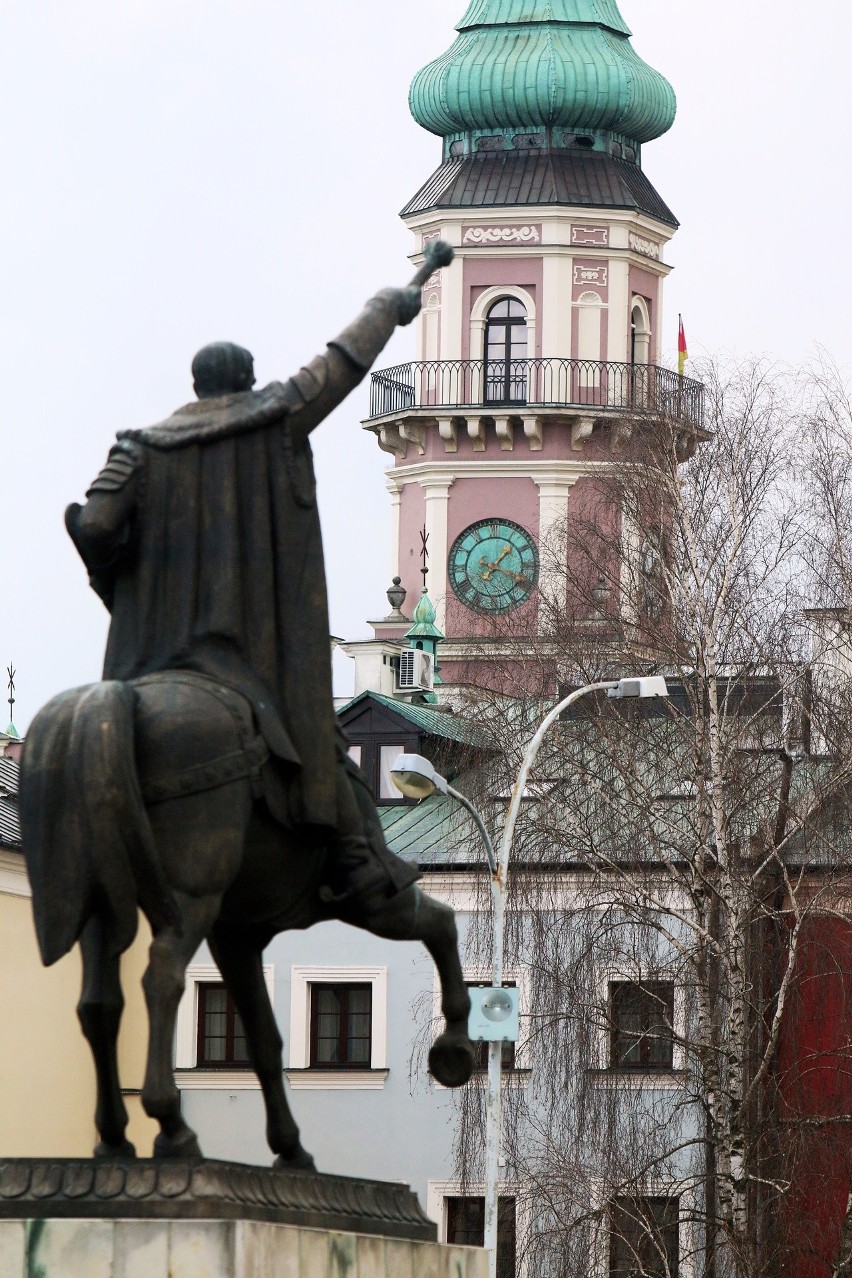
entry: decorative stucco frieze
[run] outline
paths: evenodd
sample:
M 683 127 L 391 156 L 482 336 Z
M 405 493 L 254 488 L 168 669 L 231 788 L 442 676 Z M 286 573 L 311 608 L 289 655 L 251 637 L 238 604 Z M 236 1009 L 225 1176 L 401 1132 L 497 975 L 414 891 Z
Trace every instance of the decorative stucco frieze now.
M 609 247 L 609 228 L 605 226 L 572 225 L 571 232 L 571 244 L 574 246 Z
M 462 244 L 466 246 L 492 246 L 506 244 L 541 244 L 541 225 L 495 225 L 493 226 L 468 226 L 463 228 Z
M 605 290 L 608 285 L 608 267 L 604 265 L 597 266 L 585 265 L 574 265 L 574 286 L 583 286 L 596 285 Z
M 651 240 L 631 231 L 629 234 L 629 248 L 633 251 L 641 255 L 657 260 L 661 260 L 662 248 L 658 242 Z

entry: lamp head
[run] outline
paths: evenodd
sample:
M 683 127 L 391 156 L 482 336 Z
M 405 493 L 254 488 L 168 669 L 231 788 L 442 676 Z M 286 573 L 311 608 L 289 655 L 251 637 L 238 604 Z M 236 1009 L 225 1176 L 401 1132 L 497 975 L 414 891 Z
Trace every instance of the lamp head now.
M 649 676 L 651 677 L 622 678 L 615 687 L 608 689 L 608 698 L 645 698 L 668 697 L 669 693 L 665 678 L 661 676 Z
M 416 754 L 401 754 L 394 762 L 391 769 L 392 780 L 401 793 L 407 797 L 421 799 L 429 797 L 435 793 L 447 793 L 447 782 L 434 768 L 430 761 L 424 757 Z

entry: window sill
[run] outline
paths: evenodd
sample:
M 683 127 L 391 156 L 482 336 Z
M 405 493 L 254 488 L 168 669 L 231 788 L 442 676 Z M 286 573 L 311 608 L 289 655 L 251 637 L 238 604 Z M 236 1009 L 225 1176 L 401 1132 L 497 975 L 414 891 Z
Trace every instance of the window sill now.
M 209 1068 L 202 1066 L 190 1069 L 175 1069 L 174 1076 L 176 1085 L 182 1090 L 220 1090 L 224 1091 L 247 1090 L 260 1090 L 260 1084 L 252 1068 Z
M 677 1090 L 683 1088 L 688 1078 L 688 1071 L 680 1069 L 662 1069 L 658 1070 L 640 1069 L 631 1070 L 617 1069 L 590 1069 L 586 1071 L 592 1086 L 601 1089 Z
M 292 1090 L 383 1090 L 389 1069 L 345 1069 L 291 1068 L 284 1071 Z
M 532 1067 L 516 1067 L 511 1070 L 503 1070 L 501 1074 L 502 1087 L 510 1087 L 525 1088 L 529 1082 L 532 1072 Z M 478 1086 L 487 1087 L 488 1079 L 488 1071 L 484 1069 L 475 1069 L 471 1076 L 468 1086 Z M 429 1076 L 432 1086 L 439 1090 L 449 1090 L 436 1080 L 430 1071 Z

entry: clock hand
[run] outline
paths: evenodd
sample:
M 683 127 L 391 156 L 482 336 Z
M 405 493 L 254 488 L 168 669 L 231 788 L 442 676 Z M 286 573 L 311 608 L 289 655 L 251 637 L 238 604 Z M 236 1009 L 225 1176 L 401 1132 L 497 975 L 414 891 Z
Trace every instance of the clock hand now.
M 518 584 L 528 584 L 528 580 L 523 575 L 501 567 L 498 565 L 494 565 L 494 569 L 508 576 Z
M 511 546 L 504 546 L 504 548 L 494 563 L 487 561 L 485 557 L 480 558 L 479 565 L 482 579 L 488 581 L 495 570 L 506 571 L 499 568 L 500 561 L 507 555 L 511 553 Z M 489 570 L 485 572 L 482 571 L 484 565 Z

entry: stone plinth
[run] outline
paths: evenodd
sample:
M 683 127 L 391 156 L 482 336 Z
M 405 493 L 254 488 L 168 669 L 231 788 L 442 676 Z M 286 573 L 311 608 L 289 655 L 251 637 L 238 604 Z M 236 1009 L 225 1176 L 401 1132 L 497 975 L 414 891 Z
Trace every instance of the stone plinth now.
M 175 1221 L 52 1219 L 17 1221 L 0 1219 L 0 1275 L 4 1278 L 162 1278 L 487 1278 L 487 1256 L 482 1250 L 360 1234 L 318 1230 L 253 1221 Z
M 406 1185 L 330 1175 L 299 1173 L 215 1160 L 192 1161 L 55 1159 L 0 1159 L 0 1220 L 68 1219 L 227 1220 L 292 1225 L 434 1242 L 437 1229 L 424 1213 L 416 1197 Z

